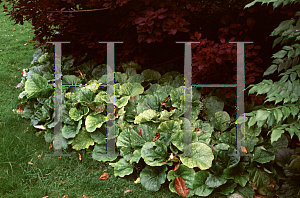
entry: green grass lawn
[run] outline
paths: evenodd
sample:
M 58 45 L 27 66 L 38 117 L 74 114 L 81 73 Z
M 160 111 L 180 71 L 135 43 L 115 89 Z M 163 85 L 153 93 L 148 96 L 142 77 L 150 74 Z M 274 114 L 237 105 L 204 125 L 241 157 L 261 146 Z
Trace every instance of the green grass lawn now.
M 30 125 L 30 121 L 22 118 L 12 112 L 12 109 L 20 108 L 18 97 L 21 90 L 14 87 L 21 81 L 21 73 L 23 68 L 28 68 L 32 60 L 32 55 L 37 50 L 32 48 L 34 43 L 29 42 L 34 36 L 34 32 L 30 23 L 24 21 L 24 25 L 17 25 L 13 26 L 14 22 L 9 20 L 9 16 L 5 16 L 2 6 L 4 4 L 10 8 L 7 3 L 2 2 L 0 16 L 0 73 L 1 77 L 0 90 L 0 180 L 0 196 L 7 198 L 21 198 L 25 197 L 36 198 L 40 198 L 45 197 L 54 198 L 66 196 L 69 198 L 86 196 L 91 198 L 104 197 L 135 197 L 137 198 L 180 197 L 180 196 L 170 192 L 167 181 L 158 192 L 151 192 L 144 189 L 141 184 L 135 184 L 134 182 L 139 176 L 136 170 L 132 175 L 122 178 L 114 176 L 113 168 L 106 163 L 96 161 L 92 159 L 91 152 L 82 151 L 78 152 L 70 149 L 64 153 L 71 153 L 72 157 L 45 157 L 45 153 L 52 154 L 54 149 L 49 149 L 50 144 L 46 143 L 43 137 L 36 137 L 37 129 Z M 110 176 L 107 180 L 102 180 L 98 178 L 105 172 Z M 124 194 L 125 190 L 133 190 L 131 192 Z M 79 160 L 79 154 L 80 152 L 82 160 Z

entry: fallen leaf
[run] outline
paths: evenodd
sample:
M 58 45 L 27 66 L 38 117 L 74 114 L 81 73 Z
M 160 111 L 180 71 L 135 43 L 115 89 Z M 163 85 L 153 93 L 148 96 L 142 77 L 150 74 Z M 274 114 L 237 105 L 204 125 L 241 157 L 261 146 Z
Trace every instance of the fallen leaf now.
M 60 182 L 63 183 L 64 183 L 68 180 L 64 180 L 62 181 Z
M 1 50 L 0 50 L 1 53 L 3 51 Z
M 186 196 L 187 197 L 189 193 L 189 189 L 186 187 L 185 182 L 182 178 L 177 176 L 175 179 L 175 188 L 177 193 L 183 196 Z
M 13 27 L 13 31 L 16 31 L 15 27 L 14 29 Z
M 88 197 L 84 195 L 83 194 L 82 198 L 90 198 Z
M 49 149 L 49 151 L 52 147 L 52 144 L 50 144 Z
M 69 197 L 65 195 L 61 198 L 67 198 Z
M 134 182 L 135 184 L 140 183 L 140 177 L 138 177 Z
M 30 43 L 35 42 L 33 40 L 29 40 Z
M 105 180 L 109 178 L 109 175 L 107 173 L 103 173 L 100 177 L 99 179 Z
M 241 146 L 241 151 L 245 152 L 246 153 L 250 152 L 243 146 Z
M 15 80 L 17 77 L 18 76 L 15 76 Z
M 18 68 L 18 72 L 20 69 L 21 68 Z
M 82 154 L 78 153 L 79 157 L 80 162 L 82 160 L 81 155 Z
M 48 198 L 50 196 L 43 196 L 45 197 L 41 197 L 44 198 Z
M 123 192 L 125 193 L 132 192 L 134 190 L 127 190 L 125 191 Z
M 25 43 L 24 46 L 28 45 L 29 44 Z
M 15 40 L 18 41 L 18 39 Z
M 28 162 L 29 165 L 33 165 L 33 163 L 32 162 Z
M 59 156 L 58 159 L 61 159 L 61 156 Z
M 41 159 L 41 155 L 38 155 L 38 159 Z

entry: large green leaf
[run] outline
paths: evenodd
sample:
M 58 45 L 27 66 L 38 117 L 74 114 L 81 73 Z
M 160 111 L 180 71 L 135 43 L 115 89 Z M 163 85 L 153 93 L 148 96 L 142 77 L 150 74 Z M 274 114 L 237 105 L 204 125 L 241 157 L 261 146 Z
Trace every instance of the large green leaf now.
M 62 136 L 67 139 L 72 138 L 74 138 L 78 133 L 81 127 L 82 121 L 81 119 L 80 121 L 79 121 L 77 126 L 71 125 L 64 125 L 64 127 L 62 129 Z
M 247 182 L 249 181 L 249 174 L 245 171 L 245 166 L 243 164 L 239 163 L 238 166 L 237 166 L 233 168 L 227 168 L 224 170 L 224 174 L 227 179 L 234 179 L 234 183 L 235 182 L 239 184 L 243 187 L 245 187 Z
M 254 151 L 254 158 L 253 160 L 260 163 L 266 163 L 271 161 L 275 159 L 275 155 L 272 153 L 268 151 L 262 146 L 258 147 L 256 147 Z
M 139 114 L 144 112 L 145 110 L 152 109 L 158 111 L 158 109 L 159 105 L 158 107 L 159 102 L 157 98 L 157 97 L 150 95 L 148 95 L 138 102 L 138 104 L 136 108 L 137 109 L 137 113 L 139 116 Z
M 28 94 L 29 95 L 33 95 L 33 94 L 41 92 L 42 90 L 48 86 L 48 84 L 47 79 L 44 78 L 38 74 L 32 74 L 25 83 L 25 90 Z
M 192 156 L 190 157 L 185 156 L 181 156 L 180 159 L 184 165 L 185 165 L 190 168 L 198 167 L 202 170 L 205 170 L 211 167 L 212 166 L 212 162 L 214 158 L 214 156 L 210 147 L 203 143 L 197 142 L 193 143 L 192 144 Z
M 118 161 L 119 162 L 114 163 L 110 163 L 108 164 L 112 166 L 113 168 L 114 166 L 114 173 L 115 177 L 120 176 L 120 177 L 124 177 L 125 175 L 129 175 L 133 173 L 133 166 L 127 161 L 123 158 Z
M 173 145 L 177 147 L 180 151 L 183 151 L 184 149 L 184 131 L 182 130 L 177 131 L 175 134 L 172 135 L 172 141 Z M 197 135 L 194 133 L 192 133 L 192 142 L 197 142 Z
M 97 129 L 95 128 L 99 128 L 101 127 L 103 123 L 107 121 L 107 119 L 104 115 L 100 114 L 96 114 L 98 115 L 88 115 L 85 122 L 85 125 L 88 132 L 93 132 Z
M 206 197 L 210 195 L 213 191 L 213 188 L 208 187 L 205 183 L 206 180 L 209 176 L 209 172 L 207 171 L 199 171 L 197 172 L 196 172 L 193 184 L 194 193 L 199 196 Z
M 238 183 L 236 183 L 232 180 L 227 181 L 224 185 L 223 184 L 220 188 L 220 194 L 224 195 L 228 195 L 234 192 L 235 187 L 236 189 L 237 184 Z
M 172 162 L 168 162 L 168 158 L 169 156 L 167 152 L 167 147 L 159 140 L 158 140 L 154 142 L 146 142 L 142 148 L 141 152 L 141 156 L 144 160 L 147 165 L 154 166 L 172 165 Z
M 147 109 L 149 110 L 146 110 L 138 115 L 135 119 L 134 122 L 134 124 L 138 124 L 150 121 L 153 119 L 159 118 L 158 117 L 158 115 L 156 111 L 152 109 Z
M 104 162 L 109 161 L 113 161 L 118 158 L 116 157 L 118 156 L 116 152 L 115 151 L 115 155 L 111 155 L 107 154 L 106 145 L 107 144 L 102 145 L 96 144 L 93 151 L 92 156 L 93 159 L 95 160 Z
M 144 76 L 145 81 L 147 80 L 149 81 L 153 80 L 157 81 L 161 78 L 161 74 L 157 71 L 156 71 L 149 69 L 145 69 L 147 70 L 143 70 L 141 74 Z
M 76 100 L 79 101 L 84 101 L 88 103 L 91 103 L 94 99 L 95 97 L 95 93 L 93 92 L 89 89 L 85 87 L 80 89 L 78 89 L 80 90 L 76 92 Z M 80 103 L 83 105 L 88 105 L 85 103 Z
M 221 111 L 223 111 L 224 107 L 224 102 L 219 98 L 215 96 L 212 96 L 205 98 L 203 102 L 204 106 L 204 108 L 203 113 L 206 114 L 207 119 L 211 118 L 209 117 L 214 117 L 216 112 Z
M 119 99 L 116 99 L 115 105 L 119 108 L 121 108 L 127 105 L 128 101 L 130 98 L 130 96 L 125 96 Z
M 152 141 L 155 137 L 155 135 L 153 133 L 153 129 L 150 125 L 144 124 L 139 124 L 141 125 L 136 125 L 135 127 L 135 131 L 138 131 L 139 134 L 141 131 L 142 135 L 142 138 L 147 142 L 152 142 Z
M 144 91 L 144 87 L 139 83 L 133 83 L 127 82 L 129 83 L 126 83 L 122 85 L 121 84 L 120 90 L 122 93 L 122 95 L 126 95 L 132 97 L 136 96 L 137 95 L 142 94 Z
M 166 174 L 167 168 L 166 166 L 158 167 L 152 167 L 147 165 L 141 172 L 140 175 L 140 179 L 141 183 L 147 190 L 154 191 L 158 191 L 160 188 L 161 184 L 165 183 L 166 179 Z
M 164 133 L 168 133 L 173 134 L 182 129 L 181 128 L 181 127 L 179 122 L 174 120 L 168 120 L 170 121 L 166 121 L 161 123 L 160 124 L 157 130 L 158 130 L 158 132 Z
M 62 80 L 62 85 L 76 85 L 81 84 L 81 80 L 77 77 L 74 75 L 63 75 Z
M 117 146 L 118 147 L 129 147 L 133 148 L 142 147 L 145 143 L 146 141 L 133 129 L 127 128 L 123 130 L 118 137 Z
M 69 114 L 70 118 L 76 121 L 82 120 L 81 119 L 83 116 L 83 111 L 82 109 L 78 109 L 75 107 L 74 107 L 70 109 Z
M 84 126 L 75 137 L 72 143 L 72 148 L 76 150 L 80 150 L 89 148 L 89 146 L 94 145 L 94 141 L 92 137 L 91 138 L 90 133 L 88 133 L 85 129 L 85 127 Z
M 215 118 L 216 122 L 214 126 L 217 130 L 225 131 L 229 126 L 230 120 L 230 115 L 225 111 L 220 111 L 215 113 Z
M 227 181 L 227 179 L 223 176 L 216 175 L 212 174 L 209 174 L 209 176 L 205 182 L 206 185 L 211 188 L 216 188 L 226 183 Z

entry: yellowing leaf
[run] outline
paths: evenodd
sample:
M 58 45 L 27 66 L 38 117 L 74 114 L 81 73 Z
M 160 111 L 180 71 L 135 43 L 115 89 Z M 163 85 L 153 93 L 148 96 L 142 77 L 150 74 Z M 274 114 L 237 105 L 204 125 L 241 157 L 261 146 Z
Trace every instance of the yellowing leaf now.
M 140 177 L 139 177 L 133 182 L 136 184 L 140 183 Z

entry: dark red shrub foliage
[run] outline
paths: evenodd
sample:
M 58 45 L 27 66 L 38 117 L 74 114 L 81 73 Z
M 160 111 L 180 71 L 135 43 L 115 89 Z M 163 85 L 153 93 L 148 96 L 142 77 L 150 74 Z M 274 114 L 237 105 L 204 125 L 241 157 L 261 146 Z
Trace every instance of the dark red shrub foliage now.
M 202 43 L 193 45 L 193 84 L 234 84 L 236 80 L 236 44 L 228 44 L 228 40 L 241 41 L 255 41 L 252 45 L 246 44 L 245 53 L 246 73 L 246 85 L 255 82 L 255 77 L 261 76 L 261 73 L 270 65 L 258 66 L 263 62 L 262 57 L 272 57 L 258 52 L 266 46 L 267 37 L 271 32 L 284 18 L 282 13 L 273 14 L 272 5 L 267 6 L 258 4 L 248 9 L 243 9 L 246 4 L 253 0 L 224 0 L 220 1 L 214 0 L 197 1 L 187 0 L 138 0 L 134 1 L 128 0 L 44 0 L 40 1 L 12 0 L 13 8 L 9 13 L 12 20 L 22 24 L 23 20 L 30 21 L 36 34 L 34 40 L 40 42 L 35 47 L 44 47 L 48 50 L 52 45 L 44 43 L 54 41 L 71 41 L 71 44 L 62 44 L 63 55 L 73 54 L 75 60 L 87 52 L 98 63 L 106 63 L 106 44 L 98 44 L 98 41 L 123 41 L 123 44 L 115 44 L 115 58 L 117 62 L 135 61 L 142 65 L 142 69 L 183 56 L 183 45 L 175 44 L 175 41 L 187 41 L 191 39 Z M 288 6 L 282 10 L 290 16 L 298 9 L 293 4 L 293 8 Z M 224 92 L 228 98 L 236 90 L 227 88 Z M 178 62 L 183 72 L 183 58 Z M 201 35 L 207 37 L 202 40 Z M 203 89 L 204 92 L 210 89 Z

